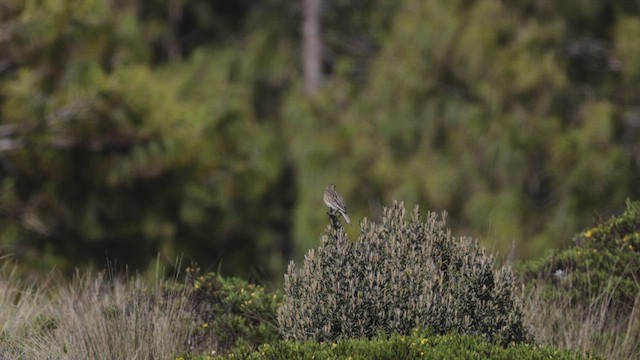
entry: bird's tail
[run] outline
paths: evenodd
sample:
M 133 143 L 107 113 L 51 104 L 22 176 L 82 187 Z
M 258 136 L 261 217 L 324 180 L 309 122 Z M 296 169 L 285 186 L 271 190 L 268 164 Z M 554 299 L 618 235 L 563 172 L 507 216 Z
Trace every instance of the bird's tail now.
M 350 218 L 349 217 L 346 212 L 341 212 L 341 213 L 345 219 L 345 221 L 348 223 L 346 224 L 351 224 Z

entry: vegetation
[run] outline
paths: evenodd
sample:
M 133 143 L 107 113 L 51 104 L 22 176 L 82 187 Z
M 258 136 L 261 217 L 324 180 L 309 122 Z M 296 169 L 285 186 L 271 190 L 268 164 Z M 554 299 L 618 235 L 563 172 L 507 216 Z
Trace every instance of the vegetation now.
M 15 359 L 81 359 L 98 358 L 121 359 L 137 358 L 146 359 L 162 359 L 189 353 L 221 353 L 236 345 L 253 347 L 279 339 L 276 321 L 276 309 L 280 299 L 277 293 L 268 293 L 261 287 L 236 278 L 224 278 L 212 273 L 197 276 L 192 267 L 185 283 L 175 280 L 156 280 L 149 282 L 139 275 L 127 280 L 119 277 L 109 277 L 102 273 L 77 274 L 70 284 L 63 278 L 49 277 L 46 282 L 23 283 L 5 264 L 0 280 L 0 357 Z
M 570 351 L 561 351 L 551 348 L 525 344 L 514 344 L 504 348 L 488 342 L 478 337 L 457 334 L 439 335 L 428 334 L 415 330 L 412 334 L 406 336 L 394 335 L 389 337 L 381 336 L 368 341 L 351 339 L 320 343 L 310 341 L 301 343 L 297 342 L 287 341 L 264 345 L 254 352 L 249 351 L 245 348 L 236 350 L 226 356 L 198 357 L 190 358 L 190 360 L 241 359 L 357 359 L 378 359 L 382 360 L 405 359 L 500 359 L 508 360 L 527 359 L 587 359 L 577 353 Z
M 158 281 L 150 286 L 145 285 L 141 277 L 127 281 L 119 278 L 108 279 L 102 274 L 88 273 L 77 276 L 72 283 L 67 284 L 52 277 L 48 283 L 26 284 L 17 279 L 5 266 L 0 279 L 0 305 L 2 316 L 0 323 L 0 357 L 10 359 L 89 359 L 94 358 L 125 359 L 129 358 L 156 359 L 166 358 L 172 354 L 187 352 L 193 320 L 186 292 L 175 288 L 171 281 Z
M 292 265 L 285 286 L 285 298 L 238 278 L 225 278 L 213 273 L 201 274 L 196 267 L 190 267 L 184 282 L 158 278 L 150 281 L 140 276 L 130 278 L 108 277 L 101 273 L 78 273 L 72 282 L 52 274 L 43 280 L 30 282 L 22 280 L 4 257 L 0 277 L 0 356 L 13 359 L 86 358 L 98 357 L 121 358 L 221 359 L 242 358 L 257 359 L 300 358 L 397 358 L 398 354 L 411 358 L 580 359 L 597 357 L 635 360 L 640 354 L 640 346 L 636 340 L 640 334 L 640 291 L 636 290 L 636 299 L 630 308 L 620 306 L 617 279 L 602 288 L 596 297 L 578 299 L 566 295 L 580 289 L 532 278 L 528 280 L 523 303 L 517 299 L 513 277 L 500 277 L 511 272 L 508 268 L 495 270 L 492 260 L 474 240 L 450 236 L 442 217 L 430 212 L 423 223 L 417 210 L 407 218 L 402 205 L 397 203 L 386 211 L 380 224 L 364 222 L 362 236 L 357 242 L 348 240 L 341 226 L 327 229 L 318 248 L 309 252 L 300 269 Z M 613 236 L 616 225 L 630 222 L 637 204 L 629 203 L 627 212 L 597 227 L 612 231 L 598 235 L 605 238 Z M 308 288 L 318 301 L 313 302 L 295 289 L 296 284 Z M 371 271 L 377 272 L 367 294 L 362 293 L 363 279 L 370 279 Z M 418 270 L 424 266 L 437 280 L 430 283 Z M 334 333 L 322 333 L 327 327 L 317 327 L 326 316 Z M 385 319 L 371 310 L 376 306 L 392 315 Z M 453 316 L 450 322 L 439 322 L 435 315 Z M 493 279 L 493 288 L 484 283 L 473 279 Z M 429 291 L 414 293 L 422 282 Z M 336 266 L 341 266 L 341 278 L 336 278 Z M 466 315 L 460 321 L 455 317 L 462 312 Z M 386 287 L 380 285 L 379 279 L 388 281 Z M 347 257 L 350 263 L 336 264 Z M 574 272 L 583 272 L 585 268 L 576 267 Z M 375 296 L 382 306 L 371 302 Z M 432 302 L 420 301 L 430 295 Z M 500 308 L 503 314 L 491 313 Z M 280 328 L 275 325 L 277 314 Z
M 197 332 L 197 339 L 192 340 L 192 351 L 196 353 L 204 353 L 212 351 L 224 352 L 235 346 L 244 345 L 254 348 L 261 344 L 272 342 L 279 339 L 276 312 L 281 300 L 279 294 L 267 292 L 262 286 L 251 284 L 239 278 L 226 278 L 214 273 L 199 274 L 199 268 L 189 267 L 187 271 L 186 287 L 191 289 L 189 309 L 195 314 L 200 327 Z
M 612 287 L 612 305 L 627 310 L 632 307 L 640 288 L 640 202 L 627 201 L 627 207 L 624 213 L 577 234 L 569 247 L 561 251 L 550 252 L 544 258 L 524 263 L 520 266 L 520 272 L 528 283 L 552 285 L 555 292 L 559 292 L 576 302 L 588 302 L 600 296 L 608 287 Z
M 491 341 L 504 345 L 514 342 L 529 341 L 523 325 L 519 291 L 510 268 L 494 269 L 494 259 L 473 239 L 453 237 L 445 225 L 444 218 L 430 212 L 423 222 L 417 207 L 407 219 L 403 203 L 395 203 L 392 207 L 384 209 L 381 223 L 362 222 L 358 241 L 349 241 L 342 227 L 328 229 L 317 248 L 308 252 L 300 269 L 291 262 L 284 283 L 285 298 L 278 317 L 281 330 L 285 338 L 295 340 L 335 341 L 340 338 L 370 338 L 382 331 L 388 333 L 409 334 L 414 327 L 432 328 L 438 335 L 454 331 L 466 334 L 482 335 Z
M 315 352 L 320 356 L 360 356 L 380 342 L 411 352 L 401 341 L 458 342 L 462 349 L 446 346 L 445 354 L 466 349 L 508 357 L 524 352 L 562 357 L 575 355 L 554 350 L 567 348 L 608 358 L 640 359 L 640 272 L 640 146 L 640 3 L 632 1 L 568 0 L 564 1 L 360 0 L 352 1 L 62 0 L 2 0 L 0 12 L 0 263 L 0 357 L 15 359 L 149 358 L 214 356 L 226 353 L 256 357 Z M 318 32 L 320 80 L 311 92 L 306 84 L 306 6 L 313 1 L 322 2 Z M 328 183 L 336 183 L 357 226 L 327 229 L 318 246 L 317 235 L 327 223 L 320 195 Z M 430 208 L 425 222 L 399 208 L 383 209 L 394 198 Z M 218 271 L 200 274 L 190 269 L 186 282 L 166 276 L 185 271 L 175 259 L 183 257 Z M 500 259 L 538 259 L 518 265 L 521 285 L 508 267 L 498 267 L 476 238 Z M 589 227 L 596 212 L 604 219 L 621 212 L 629 198 L 624 214 Z M 447 210 L 454 237 L 435 213 Z M 278 292 L 291 259 L 282 300 Z
M 324 85 L 312 95 L 301 93 L 301 10 L 298 1 L 227 2 L 195 0 L 125 1 L 79 0 L 7 0 L 0 5 L 0 169 L 0 244 L 3 250 L 45 272 L 53 266 L 71 273 L 76 266 L 111 262 L 142 270 L 154 262 L 158 252 L 167 268 L 180 253 L 202 264 L 217 263 L 222 273 L 279 281 L 288 261 L 312 247 L 324 220 L 320 196 L 327 183 L 336 182 L 354 218 L 380 218 L 379 205 L 396 198 L 450 212 L 453 228 L 488 241 L 504 256 L 513 245 L 515 256 L 534 257 L 589 224 L 596 209 L 606 215 L 620 210 L 623 199 L 639 197 L 637 82 L 640 78 L 640 7 L 632 2 L 587 0 L 555 2 L 514 1 L 504 2 L 423 0 L 327 2 L 322 15 Z
M 526 320 L 531 326 L 537 339 L 545 343 L 562 348 L 571 348 L 583 351 L 594 349 L 608 358 L 632 359 L 640 355 L 640 346 L 636 340 L 640 337 L 640 287 L 640 275 L 638 271 L 640 263 L 640 202 L 627 201 L 626 210 L 621 215 L 613 217 L 575 235 L 571 244 L 564 250 L 551 252 L 543 258 L 519 264 L 518 270 L 528 287 L 525 308 Z
M 640 290 L 636 294 L 636 301 L 630 309 L 620 309 L 613 300 L 616 292 L 616 284 L 610 284 L 591 300 L 577 303 L 573 301 L 562 292 L 558 293 L 554 296 L 549 296 L 549 288 L 535 286 L 526 291 L 524 311 L 524 322 L 532 331 L 537 343 L 560 349 L 572 349 L 584 354 L 597 354 L 607 359 L 637 359 L 640 355 L 640 345 L 637 340 L 640 336 L 640 319 L 637 315 L 640 311 Z

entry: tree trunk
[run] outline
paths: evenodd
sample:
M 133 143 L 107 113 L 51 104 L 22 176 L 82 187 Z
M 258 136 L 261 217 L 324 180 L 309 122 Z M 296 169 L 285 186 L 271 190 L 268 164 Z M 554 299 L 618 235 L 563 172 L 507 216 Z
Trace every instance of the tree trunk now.
M 303 81 L 304 91 L 308 94 L 315 92 L 322 83 L 322 45 L 320 29 L 320 16 L 322 0 L 303 0 Z

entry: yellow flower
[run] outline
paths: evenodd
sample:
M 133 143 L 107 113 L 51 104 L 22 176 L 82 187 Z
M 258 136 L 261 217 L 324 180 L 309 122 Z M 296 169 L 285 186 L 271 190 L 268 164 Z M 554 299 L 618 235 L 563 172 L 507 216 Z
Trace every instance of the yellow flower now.
M 423 344 L 427 343 L 427 339 L 424 339 L 424 338 L 420 340 L 420 344 L 425 345 Z
M 633 251 L 633 246 L 632 245 L 628 245 L 629 250 Z
M 591 237 L 593 234 L 592 230 L 587 230 L 589 231 L 586 231 L 584 235 L 586 236 L 584 237 Z
M 207 327 L 208 329 L 209 325 L 208 323 L 203 323 L 201 326 L 201 327 L 206 329 Z

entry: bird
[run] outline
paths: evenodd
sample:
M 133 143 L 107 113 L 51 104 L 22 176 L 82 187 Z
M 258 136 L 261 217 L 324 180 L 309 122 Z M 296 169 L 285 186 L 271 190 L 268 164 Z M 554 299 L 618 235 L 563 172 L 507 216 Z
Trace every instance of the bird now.
M 325 204 L 329 207 L 331 211 L 338 212 L 343 216 L 347 224 L 351 224 L 350 219 L 347 213 L 347 209 L 344 201 L 342 197 L 337 193 L 336 188 L 334 184 L 330 184 L 325 190 L 323 199 Z

